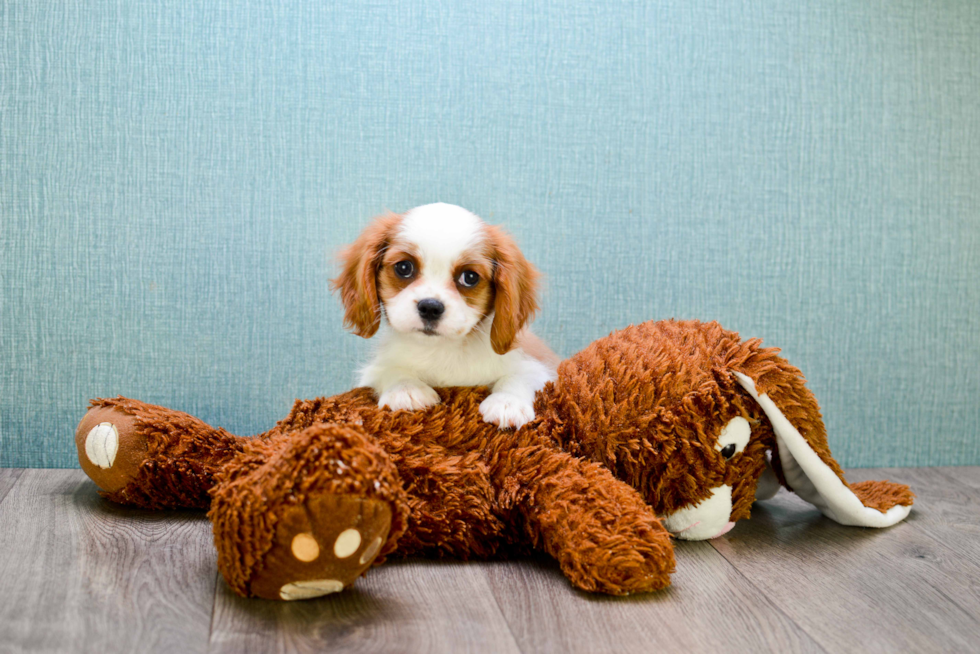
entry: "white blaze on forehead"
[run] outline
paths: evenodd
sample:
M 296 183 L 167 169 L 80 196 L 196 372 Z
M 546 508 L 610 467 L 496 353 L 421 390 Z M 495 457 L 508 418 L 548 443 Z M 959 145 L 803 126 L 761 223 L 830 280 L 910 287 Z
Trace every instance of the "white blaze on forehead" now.
M 469 334 L 484 317 L 482 308 L 469 306 L 456 287 L 454 273 L 463 253 L 479 245 L 484 237 L 483 223 L 477 216 L 459 206 L 437 203 L 412 209 L 403 216 L 396 238 L 409 246 L 419 260 L 418 278 L 394 296 L 384 300 L 385 314 L 391 327 L 397 332 L 405 333 L 419 331 L 431 325 L 424 325 L 417 308 L 418 302 L 424 299 L 436 299 L 444 304 L 444 312 L 435 329 L 435 335 L 457 338 Z M 418 362 L 413 362 L 414 369 Z
M 462 207 L 443 203 L 438 203 L 421 206 L 411 210 L 404 215 L 397 237 L 415 245 L 423 264 L 422 276 L 426 278 L 447 277 L 452 274 L 453 267 L 460 255 L 466 250 L 476 245 L 481 237 L 482 220 Z

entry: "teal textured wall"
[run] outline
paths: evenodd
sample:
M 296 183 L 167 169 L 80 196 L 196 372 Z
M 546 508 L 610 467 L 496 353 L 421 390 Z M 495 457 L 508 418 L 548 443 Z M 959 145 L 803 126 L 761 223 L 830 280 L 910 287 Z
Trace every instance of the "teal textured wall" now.
M 331 255 L 374 214 L 438 200 L 459 204 L 508 227 L 547 276 L 544 311 L 535 328 L 565 356 L 628 322 L 675 316 L 710 319 L 781 348 L 804 371 L 823 408 L 834 452 L 845 466 L 980 464 L 980 2 L 740 0 L 603 3 L 435 1 L 395 3 L 261 2 L 221 0 L 10 2 L 0 4 L 0 466 L 77 466 L 70 437 L 89 397 L 123 394 L 187 411 L 241 434 L 264 430 L 286 413 L 293 398 L 345 391 L 370 343 L 343 332 L 338 302 L 327 290 Z

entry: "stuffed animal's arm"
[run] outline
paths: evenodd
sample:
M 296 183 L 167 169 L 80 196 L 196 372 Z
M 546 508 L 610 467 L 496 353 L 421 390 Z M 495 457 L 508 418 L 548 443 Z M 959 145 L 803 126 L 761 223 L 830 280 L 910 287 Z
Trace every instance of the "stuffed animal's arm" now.
M 209 492 L 214 483 L 214 475 L 227 461 L 240 452 L 247 439 L 235 436 L 222 429 L 212 427 L 188 414 L 122 397 L 93 400 L 90 408 L 78 425 L 75 440 L 81 467 L 100 488 L 103 496 L 114 502 L 151 509 L 172 508 L 207 508 L 210 504 Z
M 509 499 L 524 517 L 526 530 L 536 547 L 540 547 L 557 560 L 572 584 L 583 590 L 621 595 L 656 590 L 667 586 L 674 567 L 673 548 L 668 534 L 650 508 L 633 488 L 620 481 L 602 466 L 544 446 L 513 447 L 499 458 L 494 472 L 499 486 L 505 489 L 515 489 Z

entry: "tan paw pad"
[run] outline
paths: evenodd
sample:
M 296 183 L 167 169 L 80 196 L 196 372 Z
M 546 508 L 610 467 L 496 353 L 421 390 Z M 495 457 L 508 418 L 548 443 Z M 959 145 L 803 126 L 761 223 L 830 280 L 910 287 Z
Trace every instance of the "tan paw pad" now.
M 353 528 L 349 528 L 340 533 L 335 542 L 334 547 L 334 553 L 337 558 L 342 559 L 346 558 L 354 554 L 360 546 L 362 538 L 359 531 Z
M 363 552 L 359 561 L 360 565 L 363 565 L 374 559 L 380 549 L 382 542 L 382 538 L 379 536 L 374 539 Z
M 369 498 L 325 493 L 312 495 L 303 503 L 283 508 L 276 522 L 274 540 L 249 584 L 249 594 L 269 599 L 303 599 L 340 591 L 349 586 L 380 556 L 389 533 L 392 517 L 391 509 L 385 501 Z
M 104 422 L 97 425 L 90 430 L 85 441 L 85 454 L 92 463 L 102 469 L 108 469 L 113 465 L 119 446 L 119 435 L 115 425 L 110 422 Z
M 301 581 L 285 584 L 280 590 L 280 598 L 287 601 L 309 599 L 338 592 L 342 590 L 343 586 L 342 582 L 332 579 L 323 579 L 321 580 L 315 580 Z
M 320 548 L 314 536 L 308 532 L 296 534 L 291 543 L 291 550 L 296 559 L 303 562 L 311 562 L 318 558 L 320 553 Z

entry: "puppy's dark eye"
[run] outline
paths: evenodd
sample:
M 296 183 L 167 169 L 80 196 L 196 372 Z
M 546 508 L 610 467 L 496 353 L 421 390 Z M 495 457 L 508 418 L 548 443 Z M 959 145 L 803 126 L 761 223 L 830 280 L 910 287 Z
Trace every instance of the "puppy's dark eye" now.
M 474 286 L 479 282 L 480 278 L 479 274 L 473 271 L 463 271 L 457 281 L 462 287 L 470 288 Z
M 412 277 L 415 271 L 414 265 L 411 261 L 406 260 L 394 263 L 394 271 L 400 278 L 407 279 Z
M 731 443 L 721 448 L 720 452 L 726 460 L 731 459 L 735 455 L 736 451 L 736 443 Z

